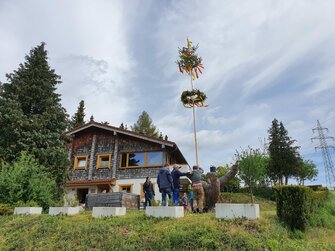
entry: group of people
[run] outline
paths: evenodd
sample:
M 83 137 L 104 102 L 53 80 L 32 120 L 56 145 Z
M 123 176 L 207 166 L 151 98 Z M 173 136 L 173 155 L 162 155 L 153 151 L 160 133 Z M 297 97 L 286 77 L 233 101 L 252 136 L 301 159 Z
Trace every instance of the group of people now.
M 177 206 L 180 205 L 180 201 L 183 206 L 186 211 L 190 207 L 193 212 L 198 212 L 202 213 L 204 208 L 204 190 L 201 182 L 201 178 L 203 171 L 199 166 L 193 166 L 193 170 L 191 173 L 187 172 L 184 173 L 180 171 L 181 166 L 176 164 L 173 166 L 173 170 L 170 173 L 169 165 L 165 164 L 159 171 L 157 179 L 159 190 L 162 195 L 162 206 L 168 206 L 166 198 L 172 199 L 173 205 Z M 151 202 L 155 195 L 153 185 L 149 177 L 147 177 L 145 182 L 143 186 L 143 190 L 145 195 L 145 207 L 149 204 L 151 207 Z M 184 193 L 180 200 L 180 176 L 187 176 L 191 180 L 192 184 L 192 190 Z

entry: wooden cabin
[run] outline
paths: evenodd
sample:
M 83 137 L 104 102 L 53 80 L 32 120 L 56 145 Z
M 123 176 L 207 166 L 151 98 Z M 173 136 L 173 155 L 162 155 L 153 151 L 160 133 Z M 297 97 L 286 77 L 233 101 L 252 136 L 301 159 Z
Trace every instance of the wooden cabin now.
M 66 134 L 72 138 L 69 147 L 69 157 L 72 166 L 69 170 L 68 180 L 66 184 L 66 192 L 68 196 L 79 201 L 79 203 L 85 203 L 86 194 L 91 194 L 117 192 L 127 192 L 139 194 L 143 201 L 144 197 L 142 188 L 147 176 L 150 176 L 154 186 L 156 196 L 154 198 L 160 200 L 161 198 L 156 181 L 159 169 L 166 163 L 171 164 L 178 163 L 183 164 L 188 166 L 187 162 L 175 142 L 148 136 L 120 128 L 91 121 L 90 122 L 72 130 Z

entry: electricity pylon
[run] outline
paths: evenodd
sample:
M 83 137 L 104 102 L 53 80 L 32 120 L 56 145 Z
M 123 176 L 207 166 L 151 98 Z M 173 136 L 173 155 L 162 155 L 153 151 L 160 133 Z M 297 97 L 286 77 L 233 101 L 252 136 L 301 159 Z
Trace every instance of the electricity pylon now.
M 332 139 L 334 142 L 334 137 L 325 136 L 324 131 L 323 133 L 324 130 L 328 132 L 328 128 L 323 128 L 320 123 L 318 119 L 317 122 L 317 127 L 312 129 L 313 133 L 315 132 L 313 131 L 318 131 L 318 137 L 315 137 L 311 138 L 312 142 L 317 139 L 320 141 L 320 145 L 314 148 L 316 149 L 314 150 L 321 149 L 324 165 L 325 168 L 326 184 L 329 189 L 335 189 L 335 172 L 331 156 L 329 152 L 330 147 L 331 148 L 335 149 L 335 147 L 327 144 L 327 139 Z

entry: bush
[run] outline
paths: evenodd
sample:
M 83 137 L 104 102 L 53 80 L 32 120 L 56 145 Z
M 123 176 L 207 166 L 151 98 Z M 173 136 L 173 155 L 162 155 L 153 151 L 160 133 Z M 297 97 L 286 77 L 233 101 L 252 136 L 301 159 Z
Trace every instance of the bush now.
M 13 210 L 9 205 L 5 204 L 0 204 L 0 215 L 9 215 L 13 214 Z
M 283 221 L 290 226 L 291 230 L 292 229 L 304 230 L 313 212 L 323 205 L 327 197 L 327 191 L 320 191 L 314 192 L 311 188 L 303 186 L 277 186 L 273 188 L 276 192 L 277 210 L 277 216 Z
M 26 203 L 33 202 L 45 209 L 53 202 L 56 196 L 56 186 L 55 181 L 49 178 L 45 171 L 44 167 L 39 165 L 33 157 L 24 153 L 22 153 L 19 159 L 15 162 L 11 164 L 4 164 L 0 170 L 0 203 L 6 203 L 11 205 L 15 205 L 18 203 Z
M 253 193 L 255 196 L 262 197 L 262 198 L 274 201 L 276 200 L 276 195 L 274 190 L 272 187 L 258 186 L 254 188 L 253 189 Z M 239 192 L 244 193 L 249 193 L 249 189 L 248 187 L 244 187 L 244 188 L 239 189 Z

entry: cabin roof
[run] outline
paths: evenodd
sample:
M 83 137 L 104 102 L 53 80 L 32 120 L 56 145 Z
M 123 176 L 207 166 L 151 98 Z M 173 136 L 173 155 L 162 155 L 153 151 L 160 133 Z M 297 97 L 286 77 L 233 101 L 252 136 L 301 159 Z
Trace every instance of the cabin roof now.
M 99 128 L 117 134 L 121 134 L 129 136 L 154 143 L 157 143 L 166 146 L 174 148 L 176 148 L 176 150 L 182 157 L 186 164 L 187 164 L 187 162 L 185 158 L 179 149 L 175 142 L 170 141 L 159 138 L 149 136 L 135 132 L 117 127 L 112 126 L 99 123 L 95 121 L 91 121 L 83 125 L 73 129 L 67 132 L 66 135 L 70 136 L 74 135 L 79 132 L 81 132 L 89 128 Z

